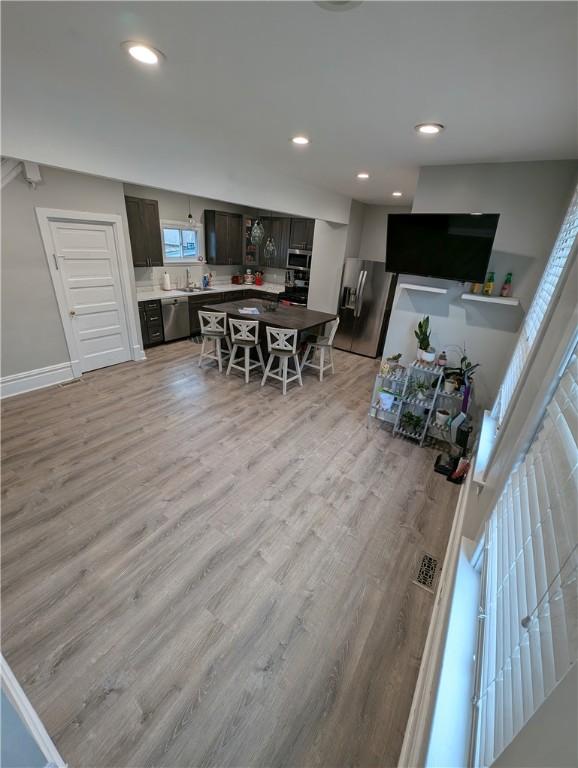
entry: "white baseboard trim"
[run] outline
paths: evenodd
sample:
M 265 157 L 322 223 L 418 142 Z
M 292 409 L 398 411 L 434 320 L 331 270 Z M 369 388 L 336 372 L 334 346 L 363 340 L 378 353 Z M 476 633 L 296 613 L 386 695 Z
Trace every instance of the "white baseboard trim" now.
M 133 359 L 136 361 L 147 360 L 146 355 L 140 344 L 132 345 L 133 353 Z
M 6 398 L 73 380 L 75 378 L 71 361 L 67 362 L 3 377 L 0 380 L 0 384 L 1 398 Z
M 53 743 L 43 724 L 14 675 L 4 657 L 0 655 L 0 666 L 2 689 L 21 720 L 27 727 L 47 761 L 47 765 L 54 766 L 58 768 L 67 768 L 66 764 Z
M 432 718 L 443 654 L 459 554 L 462 540 L 462 533 L 467 500 L 471 487 L 473 473 L 470 471 L 461 487 L 441 573 L 415 690 L 397 768 L 413 768 L 424 765 L 427 756 Z

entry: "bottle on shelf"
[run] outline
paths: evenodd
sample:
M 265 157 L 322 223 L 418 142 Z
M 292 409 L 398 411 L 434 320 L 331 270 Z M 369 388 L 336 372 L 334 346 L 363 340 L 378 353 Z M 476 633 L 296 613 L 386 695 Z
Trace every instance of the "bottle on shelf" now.
M 494 272 L 489 272 L 485 281 L 483 289 L 483 294 L 488 296 L 492 295 L 495 281 Z
M 470 293 L 478 295 L 482 293 L 483 284 L 481 283 L 471 283 L 470 288 Z
M 500 294 L 503 297 L 511 297 L 512 293 L 512 273 L 508 272 L 505 279 L 501 289 Z

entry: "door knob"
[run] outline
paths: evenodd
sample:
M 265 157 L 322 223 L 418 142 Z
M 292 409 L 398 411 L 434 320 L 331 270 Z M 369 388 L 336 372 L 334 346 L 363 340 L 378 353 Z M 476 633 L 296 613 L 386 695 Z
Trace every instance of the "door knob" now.
M 75 310 L 71 309 L 69 312 L 69 314 L 71 317 L 76 315 L 76 314 Z

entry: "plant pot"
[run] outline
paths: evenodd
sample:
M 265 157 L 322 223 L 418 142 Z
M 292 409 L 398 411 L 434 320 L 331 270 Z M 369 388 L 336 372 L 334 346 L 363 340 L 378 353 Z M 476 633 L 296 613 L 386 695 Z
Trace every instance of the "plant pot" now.
M 416 394 L 417 399 L 422 401 L 426 399 L 426 394 L 421 391 L 417 391 Z
M 435 357 L 436 355 L 435 350 L 429 351 L 427 351 L 421 350 L 421 360 L 426 363 L 432 363 L 435 361 Z
M 455 385 L 455 381 L 451 380 L 448 380 L 444 381 L 444 392 L 447 394 L 453 394 L 455 390 L 456 386 Z
M 439 427 L 444 427 L 447 423 L 450 416 L 449 411 L 442 409 L 436 410 L 436 425 Z

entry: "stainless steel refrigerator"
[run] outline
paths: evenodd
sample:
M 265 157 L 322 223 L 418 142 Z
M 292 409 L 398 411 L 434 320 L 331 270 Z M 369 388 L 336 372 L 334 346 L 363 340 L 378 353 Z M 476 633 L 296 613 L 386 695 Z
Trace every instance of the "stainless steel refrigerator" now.
M 394 296 L 397 276 L 386 272 L 384 262 L 379 262 L 348 258 L 344 265 L 339 303 L 339 312 L 340 322 L 334 343 L 337 348 L 365 356 L 374 357 L 381 353 Z

